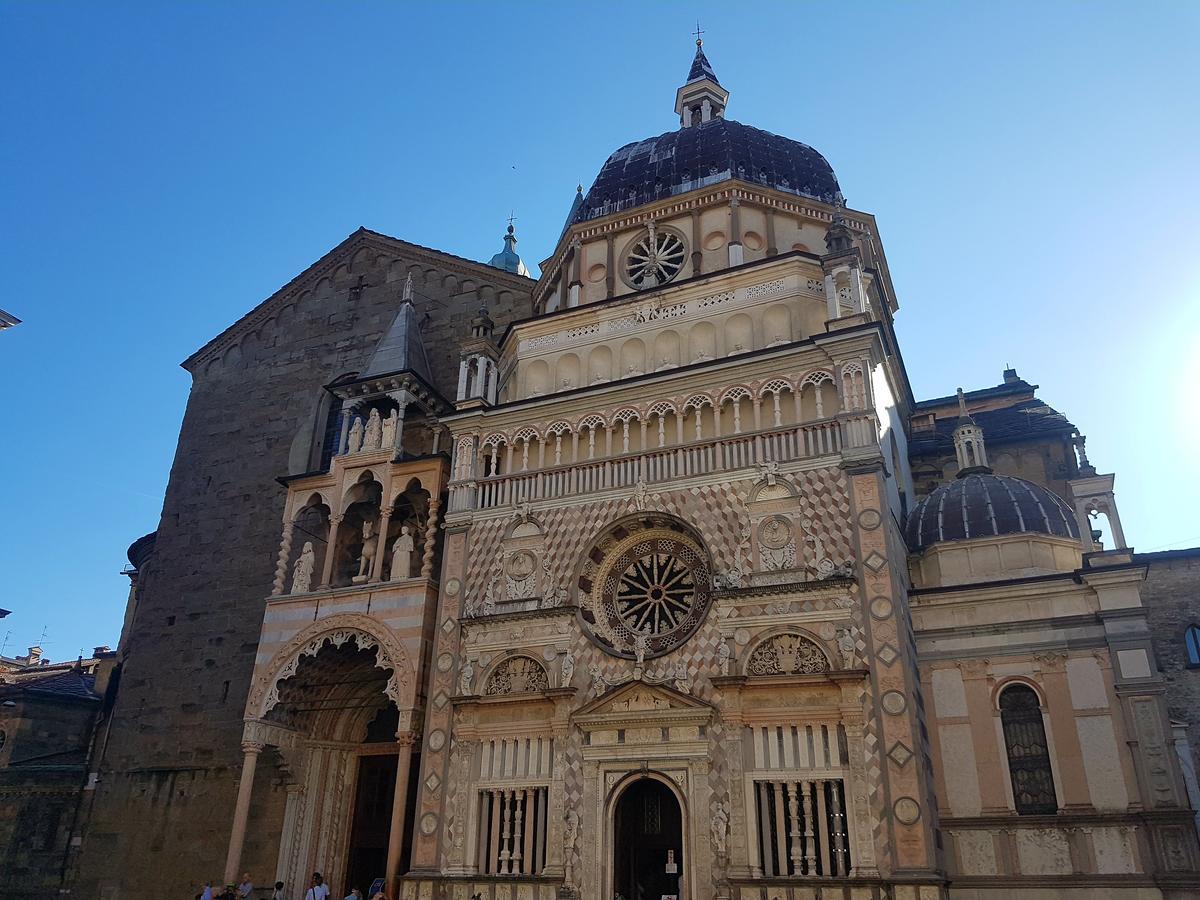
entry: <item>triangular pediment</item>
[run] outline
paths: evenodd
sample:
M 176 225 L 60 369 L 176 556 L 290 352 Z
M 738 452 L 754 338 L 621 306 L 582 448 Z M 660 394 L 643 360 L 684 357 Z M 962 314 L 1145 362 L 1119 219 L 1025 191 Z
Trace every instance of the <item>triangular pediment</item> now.
M 714 715 L 714 710 L 709 704 L 662 684 L 652 684 L 642 681 L 631 681 L 613 688 L 579 709 L 571 718 L 586 729 L 589 725 L 601 727 L 616 720 L 651 718 L 678 723 L 682 721 L 706 721 Z

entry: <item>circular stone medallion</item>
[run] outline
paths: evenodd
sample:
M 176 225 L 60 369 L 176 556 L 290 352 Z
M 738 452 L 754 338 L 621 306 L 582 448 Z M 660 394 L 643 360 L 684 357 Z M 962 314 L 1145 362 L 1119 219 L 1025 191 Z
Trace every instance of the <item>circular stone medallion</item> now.
M 524 580 L 534 573 L 536 565 L 536 558 L 533 553 L 527 550 L 521 550 L 512 554 L 508 559 L 506 565 L 507 574 L 517 580 Z
M 901 797 L 894 803 L 893 810 L 896 819 L 903 824 L 908 825 L 913 824 L 919 820 L 921 815 L 921 810 L 917 801 L 910 797 Z
M 867 530 L 873 530 L 879 527 L 882 521 L 880 513 L 874 509 L 868 509 L 861 512 L 858 517 L 858 521 L 861 527 Z
M 906 699 L 902 693 L 893 689 L 884 693 L 881 698 L 881 705 L 885 712 L 893 716 L 902 714 L 905 710 L 907 705 Z
M 438 670 L 442 672 L 448 672 L 453 664 L 453 656 L 449 653 L 443 653 L 438 657 L 437 664 Z
M 871 614 L 875 619 L 880 620 L 886 619 L 890 617 L 893 610 L 893 606 L 890 600 L 883 596 L 877 596 L 870 601 L 870 610 Z
M 461 581 L 457 578 L 451 578 L 446 581 L 445 590 L 448 596 L 457 596 L 461 587 Z
M 780 549 L 786 546 L 792 539 L 793 534 L 791 522 L 783 516 L 776 515 L 763 520 L 759 526 L 758 533 L 760 543 L 769 549 Z
M 438 818 L 436 814 L 429 812 L 424 815 L 420 821 L 420 828 L 423 834 L 427 836 L 432 835 L 436 829 L 438 824 Z
M 439 730 L 435 730 L 429 735 L 428 744 L 429 748 L 434 751 L 439 751 L 445 744 L 445 735 L 443 731 Z

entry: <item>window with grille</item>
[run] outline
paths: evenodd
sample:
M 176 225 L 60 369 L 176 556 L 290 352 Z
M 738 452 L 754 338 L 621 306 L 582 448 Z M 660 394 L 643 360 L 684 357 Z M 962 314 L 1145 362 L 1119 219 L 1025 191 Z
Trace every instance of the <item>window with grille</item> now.
M 1000 696 L 1001 719 L 1016 810 L 1021 815 L 1055 814 L 1058 810 L 1047 742 L 1039 699 L 1035 691 L 1026 685 L 1016 684 L 1006 688 Z
M 1194 624 L 1188 626 L 1185 633 L 1185 644 L 1187 655 L 1187 663 L 1189 667 L 1200 667 L 1200 626 Z
M 479 807 L 479 843 L 478 872 L 489 875 L 540 875 L 546 864 L 548 796 L 548 786 L 504 789 L 500 788 L 481 791 Z
M 850 871 L 850 845 L 847 827 L 845 786 L 841 778 L 801 780 L 755 780 L 754 787 L 761 869 L 765 877 L 807 876 L 816 877 L 845 877 Z

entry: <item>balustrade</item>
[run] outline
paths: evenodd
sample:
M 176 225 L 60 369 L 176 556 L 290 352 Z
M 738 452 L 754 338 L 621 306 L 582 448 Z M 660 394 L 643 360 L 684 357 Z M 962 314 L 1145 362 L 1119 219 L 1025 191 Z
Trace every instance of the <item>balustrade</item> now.
M 479 852 L 477 863 L 479 873 L 487 875 L 518 876 L 540 875 L 546 864 L 548 817 L 548 788 L 544 786 L 485 789 L 479 793 Z
M 782 462 L 837 454 L 847 447 L 869 447 L 876 441 L 876 424 L 873 414 L 863 412 L 797 425 L 651 449 L 508 474 L 494 474 L 494 454 L 482 460 L 485 474 L 477 479 L 461 479 L 450 484 L 450 510 L 487 509 L 618 488 L 634 488 L 639 482 L 650 485 L 706 474 L 716 471 L 751 468 L 771 461 Z
M 754 787 L 760 865 L 763 877 L 844 877 L 850 874 L 849 836 L 847 827 L 845 785 L 841 778 L 814 778 L 810 779 L 754 781 Z

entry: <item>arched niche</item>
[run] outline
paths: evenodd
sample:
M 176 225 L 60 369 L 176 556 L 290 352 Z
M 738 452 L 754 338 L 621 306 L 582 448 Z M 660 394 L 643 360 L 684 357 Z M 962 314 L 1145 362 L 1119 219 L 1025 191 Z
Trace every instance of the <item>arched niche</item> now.
M 550 383 L 551 375 L 548 363 L 544 360 L 537 359 L 527 364 L 525 368 L 525 396 L 532 397 L 543 395 L 550 392 Z
M 555 375 L 556 379 L 555 390 L 567 390 L 581 386 L 581 366 L 579 357 L 574 353 L 563 353 L 556 361 L 556 370 Z
M 668 329 L 658 333 L 655 337 L 651 368 L 656 372 L 678 367 L 680 363 L 680 341 L 679 336 L 675 331 Z
M 766 308 L 763 314 L 763 333 L 766 346 L 778 346 L 791 342 L 794 338 L 790 309 L 782 304 L 774 304 Z
M 600 345 L 592 348 L 588 356 L 588 383 L 595 384 L 611 381 L 613 377 L 613 353 L 608 345 Z
M 716 330 L 711 322 L 701 322 L 692 326 L 688 333 L 688 356 L 690 362 L 710 360 L 715 358 L 717 351 Z
M 753 323 L 749 316 L 743 313 L 738 313 L 728 317 L 724 322 L 725 354 L 731 356 L 750 351 L 755 348 Z
M 638 338 L 631 338 L 622 342 L 620 350 L 620 377 L 632 377 L 644 374 L 646 370 L 646 350 L 644 342 Z

